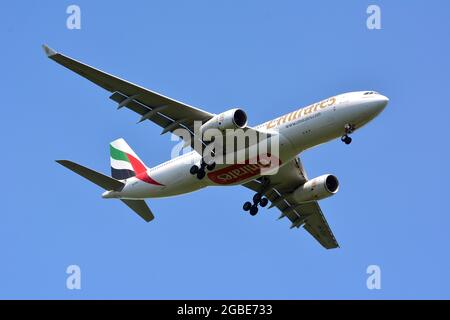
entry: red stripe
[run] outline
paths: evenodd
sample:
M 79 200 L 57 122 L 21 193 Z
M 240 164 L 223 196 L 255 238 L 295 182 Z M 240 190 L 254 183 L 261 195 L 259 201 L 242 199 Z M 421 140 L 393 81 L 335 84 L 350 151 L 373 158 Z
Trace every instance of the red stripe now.
M 145 172 L 138 175 L 136 175 L 136 178 L 147 183 L 160 186 L 164 186 L 164 185 L 158 182 L 153 179 Z
M 130 154 L 126 153 L 127 156 L 136 174 L 137 175 L 143 172 L 146 172 L 146 168 L 145 165 L 136 158 Z
M 147 183 L 160 186 L 164 186 L 164 185 L 156 181 L 150 177 L 147 173 L 147 169 L 145 165 L 143 163 L 133 156 L 131 154 L 125 153 L 127 156 L 135 172 L 136 176 L 138 179 Z

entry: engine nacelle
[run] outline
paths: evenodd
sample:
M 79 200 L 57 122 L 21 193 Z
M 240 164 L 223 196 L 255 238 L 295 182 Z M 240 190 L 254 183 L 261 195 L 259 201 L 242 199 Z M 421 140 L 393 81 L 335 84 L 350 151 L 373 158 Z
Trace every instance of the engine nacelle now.
M 223 131 L 227 129 L 233 129 L 244 128 L 247 124 L 247 116 L 245 112 L 241 109 L 235 108 L 237 109 L 232 109 L 215 116 L 200 127 L 200 132 L 204 132 L 208 129 L 217 129 Z
M 338 192 L 339 186 L 339 181 L 335 176 L 330 174 L 326 174 L 313 179 L 308 181 L 303 185 L 296 189 L 293 193 L 293 198 L 298 202 L 309 202 L 324 199 L 333 195 Z

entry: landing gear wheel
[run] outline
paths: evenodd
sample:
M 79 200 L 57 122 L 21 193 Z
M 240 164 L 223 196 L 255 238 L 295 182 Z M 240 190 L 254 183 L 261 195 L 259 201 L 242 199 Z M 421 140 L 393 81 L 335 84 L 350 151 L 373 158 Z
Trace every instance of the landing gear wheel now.
M 250 209 L 250 215 L 254 216 L 258 213 L 258 209 L 257 205 L 252 205 Z
M 212 163 L 207 165 L 206 167 L 208 171 L 210 171 L 214 170 L 214 169 L 216 165 L 215 161 L 214 163 L 213 161 Z
M 247 202 L 244 203 L 243 208 L 244 211 L 249 211 L 251 209 L 252 205 L 252 203 L 247 201 Z
M 267 198 L 263 198 L 259 201 L 261 202 L 259 203 L 261 207 L 263 207 L 267 206 L 268 202 L 268 199 Z
M 345 135 L 341 137 L 341 141 L 342 141 L 347 145 L 348 145 L 352 142 L 352 138 L 347 135 Z
M 190 173 L 193 175 L 197 174 L 199 170 L 199 167 L 197 165 L 193 165 L 190 169 Z
M 199 170 L 197 173 L 197 177 L 200 181 L 201 180 L 205 177 L 206 174 L 204 170 Z
M 261 201 L 262 195 L 260 193 L 256 193 L 253 197 L 253 201 L 256 205 L 257 204 Z
M 343 136 L 341 137 L 341 141 L 348 145 L 352 142 L 352 137 L 351 139 L 348 135 L 354 132 L 355 128 L 355 125 L 351 124 L 346 124 L 344 127 L 344 132 L 345 132 Z

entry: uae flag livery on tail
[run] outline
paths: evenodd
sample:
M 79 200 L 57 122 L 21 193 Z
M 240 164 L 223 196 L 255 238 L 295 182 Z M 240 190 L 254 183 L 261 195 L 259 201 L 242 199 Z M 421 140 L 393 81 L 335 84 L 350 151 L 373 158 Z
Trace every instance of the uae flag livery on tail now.
M 135 177 L 147 183 L 160 186 L 164 185 L 156 181 L 149 176 L 147 172 L 148 168 L 138 156 L 134 152 L 125 141 L 124 139 L 120 138 L 110 143 L 110 152 L 111 172 L 111 176 L 115 179 L 119 180 L 123 180 Z

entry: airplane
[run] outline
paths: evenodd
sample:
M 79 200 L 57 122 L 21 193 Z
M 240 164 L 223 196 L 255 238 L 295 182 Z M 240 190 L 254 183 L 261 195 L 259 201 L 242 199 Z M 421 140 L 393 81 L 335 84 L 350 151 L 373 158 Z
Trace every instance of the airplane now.
M 118 109 L 127 108 L 141 116 L 138 123 L 150 121 L 163 128 L 162 134 L 169 133 L 180 136 L 193 150 L 154 167 L 148 167 L 121 137 L 110 144 L 111 177 L 95 171 L 68 160 L 56 160 L 60 164 L 104 189 L 103 198 L 120 200 L 148 222 L 155 218 L 144 199 L 169 197 L 187 193 L 211 186 L 228 186 L 241 185 L 253 191 L 255 196 L 242 207 L 253 216 L 257 214 L 259 207 L 265 207 L 271 202 L 269 208 L 277 207 L 281 212 L 279 219 L 286 218 L 291 221 L 291 229 L 303 227 L 326 249 L 339 248 L 338 243 L 325 218 L 318 201 L 334 195 L 339 191 L 339 182 L 336 176 L 329 173 L 309 180 L 298 154 L 339 137 L 346 146 L 352 142 L 351 135 L 379 115 L 390 101 L 387 97 L 375 91 L 358 91 L 336 95 L 253 127 L 248 125 L 246 112 L 240 108 L 231 109 L 220 114 L 214 114 L 172 99 L 99 70 L 55 51 L 44 44 L 43 48 L 47 57 L 110 92 L 110 98 L 118 104 Z M 277 169 L 270 174 L 264 174 L 262 169 L 268 165 L 259 159 L 253 164 L 246 160 L 242 163 L 223 163 L 207 162 L 203 151 L 209 146 L 194 124 L 199 122 L 204 127 L 221 131 L 235 129 L 278 137 L 278 149 Z M 188 137 L 177 134 L 178 128 L 188 132 Z

